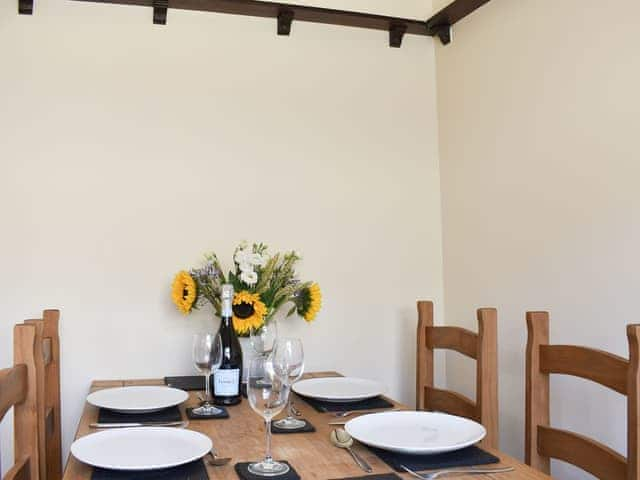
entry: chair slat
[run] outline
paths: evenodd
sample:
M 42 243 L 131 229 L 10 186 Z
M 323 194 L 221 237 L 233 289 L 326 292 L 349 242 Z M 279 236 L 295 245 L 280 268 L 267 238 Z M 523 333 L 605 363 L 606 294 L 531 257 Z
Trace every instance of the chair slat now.
M 14 463 L 11 469 L 7 472 L 3 478 L 3 480 L 38 480 L 31 477 L 31 461 L 29 457 L 23 457 Z
M 432 349 L 447 349 L 456 351 L 473 359 L 477 359 L 478 355 L 478 335 L 466 329 L 459 327 L 454 327 L 441 326 L 437 327 L 432 327 L 427 329 L 427 344 Z
M 426 387 L 425 395 L 427 400 L 426 405 L 426 410 L 445 412 L 450 414 L 465 417 L 479 422 L 476 405 L 472 400 L 461 394 L 447 390 L 444 390 L 431 387 Z
M 538 449 L 542 455 L 564 461 L 581 468 L 602 480 L 625 480 L 627 474 L 626 461 L 625 457 L 606 446 L 586 437 L 570 432 L 545 426 L 538 426 Z
M 627 376 L 629 363 L 626 359 L 610 353 L 590 348 L 570 345 L 540 345 L 540 370 L 545 373 L 572 375 L 590 380 L 612 389 L 623 395 L 627 395 Z
M 7 412 L 12 406 L 25 400 L 28 386 L 27 377 L 28 371 L 26 365 L 21 364 L 10 368 L 0 370 L 0 420 L 4 417 Z

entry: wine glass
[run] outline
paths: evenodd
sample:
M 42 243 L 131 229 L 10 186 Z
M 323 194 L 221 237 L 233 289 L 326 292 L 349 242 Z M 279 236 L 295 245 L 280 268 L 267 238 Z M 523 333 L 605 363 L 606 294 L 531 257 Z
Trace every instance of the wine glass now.
M 273 364 L 276 374 L 280 376 L 289 388 L 302 376 L 304 369 L 304 355 L 302 341 L 296 338 L 283 338 L 277 340 L 273 355 Z M 274 423 L 278 428 L 285 429 L 297 429 L 302 428 L 306 425 L 305 421 L 295 418 L 293 408 L 292 397 L 290 394 L 287 407 L 288 416 Z
M 270 357 L 263 355 L 255 358 L 251 361 L 248 374 L 247 394 L 250 405 L 254 411 L 264 418 L 266 434 L 266 454 L 264 460 L 248 465 L 248 471 L 254 475 L 269 477 L 287 473 L 290 469 L 287 464 L 273 460 L 271 452 L 271 424 L 272 418 L 281 412 L 286 404 L 289 392 L 289 387 L 274 371 L 272 361 Z
M 251 327 L 250 332 L 250 342 L 254 351 L 259 355 L 267 355 L 271 353 L 275 345 L 278 335 L 277 320 L 273 319 L 264 322 L 259 328 Z
M 207 416 L 221 414 L 222 410 L 216 407 L 211 404 L 210 378 L 212 373 L 219 368 L 222 361 L 222 342 L 219 334 L 204 333 L 194 334 L 193 341 L 193 360 L 197 370 L 205 376 L 205 386 L 206 390 L 204 404 L 193 410 L 194 414 Z

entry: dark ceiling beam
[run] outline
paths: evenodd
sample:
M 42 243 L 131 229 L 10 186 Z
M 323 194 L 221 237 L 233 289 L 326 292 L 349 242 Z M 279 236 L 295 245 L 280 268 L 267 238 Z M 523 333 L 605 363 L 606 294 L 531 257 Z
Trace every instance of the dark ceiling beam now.
M 423 20 L 403 18 L 349 11 L 256 0 L 168 0 L 168 8 L 202 11 L 276 19 L 278 26 L 278 35 L 289 35 L 291 28 L 291 22 L 307 22 L 379 30 L 389 32 L 393 31 L 394 43 L 397 43 L 399 32 L 404 30 L 408 34 L 430 36 L 427 32 L 427 23 Z M 83 0 L 92 2 L 134 5 L 152 7 L 158 12 L 158 0 Z
M 276 19 L 278 35 L 290 36 L 292 23 L 297 21 L 388 31 L 390 47 L 400 47 L 405 34 L 425 36 L 438 36 L 445 45 L 451 41 L 450 30 L 451 26 L 490 0 L 455 0 L 428 20 L 420 20 L 357 12 L 258 0 L 80 0 L 93 2 L 144 6 L 153 8 L 153 21 L 157 24 L 166 24 L 168 8 L 202 11 Z M 24 2 L 33 0 L 18 0 Z
M 447 44 L 451 42 L 451 27 L 456 23 L 464 18 L 491 0 L 455 0 L 427 20 L 427 27 L 428 33 L 432 36 L 438 36 L 443 44 Z
M 33 7 L 34 3 L 33 0 L 18 0 L 18 13 L 22 15 L 32 15 L 33 13 Z

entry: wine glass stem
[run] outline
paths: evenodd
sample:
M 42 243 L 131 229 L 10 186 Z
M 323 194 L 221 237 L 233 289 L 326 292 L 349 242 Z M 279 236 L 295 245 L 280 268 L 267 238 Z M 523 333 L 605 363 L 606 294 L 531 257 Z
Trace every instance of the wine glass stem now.
M 210 378 L 211 374 L 209 371 L 205 376 L 205 404 L 209 405 L 211 401 L 210 382 Z
M 291 419 L 295 416 L 294 415 L 292 408 L 292 397 L 290 393 L 289 395 L 287 405 L 288 418 Z
M 269 419 L 270 420 L 265 420 L 266 442 L 266 448 L 265 463 L 269 463 L 273 461 L 272 457 L 271 446 L 271 420 Z

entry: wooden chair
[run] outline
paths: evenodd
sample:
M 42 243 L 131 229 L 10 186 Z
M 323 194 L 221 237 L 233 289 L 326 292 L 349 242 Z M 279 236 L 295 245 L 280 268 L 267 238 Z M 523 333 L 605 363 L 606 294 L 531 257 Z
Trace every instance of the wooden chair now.
M 38 480 L 39 476 L 38 430 L 35 344 L 36 326 L 19 324 L 14 327 L 14 367 L 0 370 L 0 421 L 10 408 L 14 406 L 14 466 L 4 475 L 4 480 Z
M 549 314 L 545 312 L 527 312 L 526 317 L 528 332 L 526 356 L 526 396 L 525 457 L 526 463 L 546 473 L 550 471 L 550 457 L 575 465 L 603 480 L 640 480 L 638 435 L 640 406 L 639 386 L 640 382 L 640 325 L 627 325 L 629 360 L 603 351 L 578 346 L 549 344 Z M 576 376 L 593 381 L 627 396 L 627 423 L 628 435 L 627 458 L 600 443 L 581 435 L 550 427 L 549 392 L 549 374 L 563 374 Z
M 433 303 L 429 301 L 418 301 L 417 365 L 416 405 L 418 410 L 440 411 L 472 419 L 484 425 L 488 433 L 481 444 L 490 447 L 497 448 L 499 442 L 498 413 L 497 332 L 497 311 L 492 308 L 482 308 L 477 310 L 477 314 L 479 329 L 477 334 L 459 327 L 434 326 Z M 476 360 L 476 402 L 460 394 L 446 390 L 434 388 L 434 349 L 447 349 L 454 350 Z
M 60 480 L 62 476 L 60 379 L 60 353 L 58 327 L 60 314 L 58 310 L 44 310 L 42 319 L 32 320 L 27 320 L 25 324 L 33 325 L 36 329 L 35 348 L 35 355 L 37 386 L 38 438 L 40 480 Z

